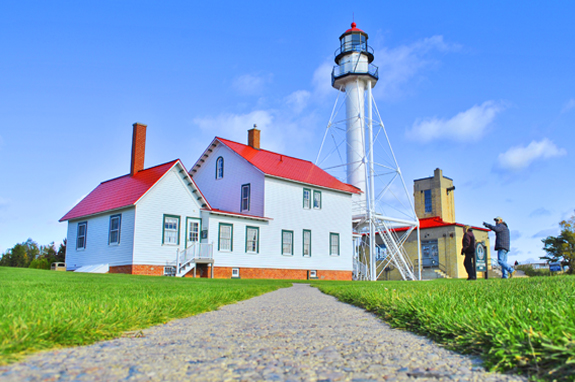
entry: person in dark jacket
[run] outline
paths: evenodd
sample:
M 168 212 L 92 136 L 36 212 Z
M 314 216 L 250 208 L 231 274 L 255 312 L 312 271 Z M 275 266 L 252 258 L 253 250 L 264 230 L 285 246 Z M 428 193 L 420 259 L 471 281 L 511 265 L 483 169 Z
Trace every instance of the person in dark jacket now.
M 498 252 L 498 262 L 501 267 L 502 271 L 502 278 L 506 278 L 511 277 L 515 271 L 512 267 L 507 264 L 507 257 L 510 247 L 510 236 L 509 229 L 507 225 L 501 217 L 494 218 L 496 225 L 494 226 L 485 222 L 482 224 L 486 227 L 495 232 L 496 236 L 495 250 Z
M 466 225 L 464 228 L 464 234 L 462 242 L 462 249 L 461 254 L 465 256 L 464 262 L 464 266 L 468 275 L 467 280 L 476 280 L 475 252 L 475 248 L 476 242 L 474 235 L 470 226 Z

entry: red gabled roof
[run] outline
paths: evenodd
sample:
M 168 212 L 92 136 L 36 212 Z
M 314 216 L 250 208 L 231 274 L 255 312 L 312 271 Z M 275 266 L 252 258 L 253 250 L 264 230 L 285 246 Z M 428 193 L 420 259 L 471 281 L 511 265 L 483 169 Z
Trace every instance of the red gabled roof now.
M 287 156 L 262 149 L 258 150 L 250 146 L 228 140 L 222 138 L 216 137 L 217 140 L 241 156 L 250 163 L 265 174 L 317 186 L 348 192 L 353 193 L 361 193 L 361 190 L 349 184 L 343 183 L 311 162 Z
M 157 181 L 179 161 L 179 159 L 173 161 L 143 170 L 138 172 L 133 176 L 129 174 L 103 182 L 84 198 L 63 217 L 59 220 L 60 222 L 113 210 L 134 205 Z

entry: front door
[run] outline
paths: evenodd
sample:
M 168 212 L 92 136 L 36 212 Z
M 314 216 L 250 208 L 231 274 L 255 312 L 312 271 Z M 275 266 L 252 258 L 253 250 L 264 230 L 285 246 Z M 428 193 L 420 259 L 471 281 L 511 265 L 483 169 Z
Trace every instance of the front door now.
M 194 218 L 187 218 L 186 241 L 186 248 L 190 246 L 195 243 L 199 243 L 200 239 L 201 220 Z
M 432 240 L 428 241 L 421 241 L 422 251 L 422 263 L 423 267 L 436 267 L 439 265 L 438 252 L 438 244 L 437 240 Z

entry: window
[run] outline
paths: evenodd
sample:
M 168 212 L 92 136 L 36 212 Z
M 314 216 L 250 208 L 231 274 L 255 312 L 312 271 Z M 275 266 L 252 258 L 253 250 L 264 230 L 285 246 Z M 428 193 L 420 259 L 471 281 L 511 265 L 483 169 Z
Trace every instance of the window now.
M 311 190 L 306 188 L 304 188 L 303 191 L 303 208 L 306 209 L 310 209 L 311 207 Z
M 201 221 L 196 218 L 187 217 L 186 234 L 186 241 L 185 245 L 187 249 L 191 244 L 196 243 L 200 241 Z
M 338 256 L 340 255 L 339 246 L 339 234 L 337 233 L 330 233 L 330 255 L 334 256 Z
M 293 231 L 290 231 L 282 230 L 282 255 L 293 255 Z
M 179 245 L 180 220 L 179 216 L 168 215 L 164 215 L 163 232 L 163 244 Z
M 429 213 L 432 212 L 432 205 L 431 190 L 424 190 L 424 197 L 425 209 L 425 213 Z
M 241 211 L 249 211 L 250 207 L 250 184 L 246 184 L 241 186 Z
M 257 227 L 248 227 L 250 226 L 246 227 L 246 253 L 259 253 L 259 228 Z
M 223 251 L 233 251 L 233 224 L 219 223 L 219 231 L 218 250 Z
M 113 215 L 110 217 L 109 230 L 109 244 L 119 244 L 120 242 L 120 236 L 121 218 L 121 214 L 117 214 L 119 215 Z
M 318 191 L 314 190 L 313 195 L 313 208 L 316 209 L 321 209 L 321 203 L 322 205 L 321 196 L 321 191 Z
M 84 249 L 86 248 L 87 230 L 87 222 L 81 222 L 83 223 L 78 223 L 77 232 L 77 242 L 76 249 Z
M 240 278 L 239 272 L 239 268 L 232 268 L 232 278 Z
M 303 230 L 303 256 L 311 256 L 311 230 Z
M 317 279 L 317 271 L 315 270 L 309 270 L 308 275 L 308 279 Z
M 224 174 L 224 160 L 221 156 L 217 158 L 216 163 L 216 179 L 220 179 L 223 178 Z

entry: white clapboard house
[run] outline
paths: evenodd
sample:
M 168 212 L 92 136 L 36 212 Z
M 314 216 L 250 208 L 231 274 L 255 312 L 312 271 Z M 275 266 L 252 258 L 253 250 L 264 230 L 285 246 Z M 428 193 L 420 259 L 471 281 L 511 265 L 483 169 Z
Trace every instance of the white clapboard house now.
M 357 188 L 341 182 L 310 162 L 260 149 L 260 131 L 255 128 L 248 131 L 248 145 L 215 137 L 188 174 L 180 159 L 144 170 L 146 125 L 135 123 L 134 127 L 131 174 L 103 182 L 60 220 L 68 222 L 68 244 L 66 262 L 68 270 L 118 273 L 228 278 L 269 278 L 302 279 L 309 278 L 351 280 L 353 263 L 351 196 L 360 192 Z

